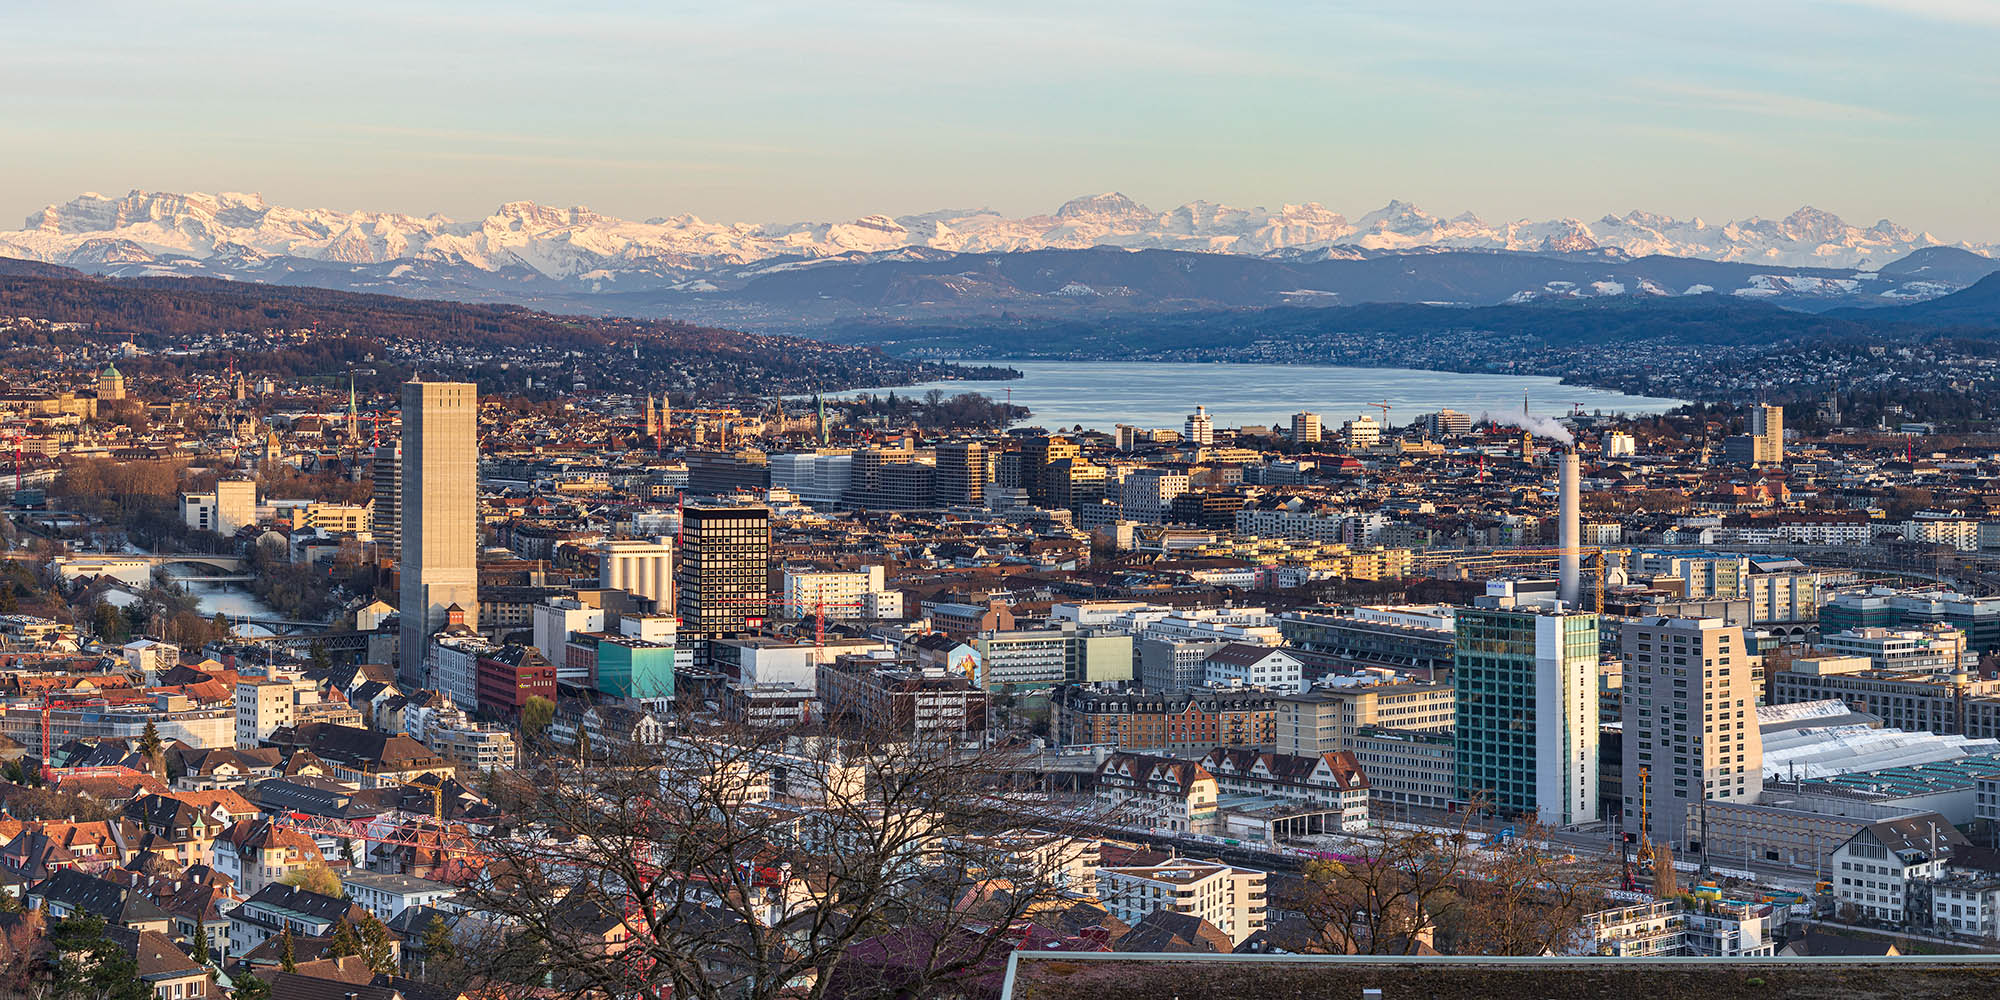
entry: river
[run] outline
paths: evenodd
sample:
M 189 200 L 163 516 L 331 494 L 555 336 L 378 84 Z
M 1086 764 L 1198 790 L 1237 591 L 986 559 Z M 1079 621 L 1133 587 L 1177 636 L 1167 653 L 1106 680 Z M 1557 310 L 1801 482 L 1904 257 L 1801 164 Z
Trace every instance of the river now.
M 1024 378 L 1001 382 L 942 381 L 892 389 L 899 395 L 920 395 L 935 387 L 949 394 L 980 392 L 1030 408 L 1028 423 L 1054 429 L 1076 426 L 1109 431 L 1120 423 L 1147 428 L 1180 428 L 1195 405 L 1205 405 L 1218 428 L 1251 425 L 1289 426 L 1290 414 L 1304 410 L 1320 414 L 1330 432 L 1357 415 L 1382 416 L 1374 403 L 1388 403 L 1391 424 L 1400 426 L 1423 414 L 1449 408 L 1477 416 L 1483 411 L 1519 414 L 1525 396 L 1532 413 L 1563 416 L 1579 404 L 1585 412 L 1651 414 L 1682 406 L 1681 400 L 1628 395 L 1615 391 L 1562 384 L 1557 377 L 1458 373 L 1407 369 L 1228 363 L 1020 361 L 962 359 L 960 363 L 1001 365 L 1022 371 Z M 858 390 L 881 394 L 891 389 Z

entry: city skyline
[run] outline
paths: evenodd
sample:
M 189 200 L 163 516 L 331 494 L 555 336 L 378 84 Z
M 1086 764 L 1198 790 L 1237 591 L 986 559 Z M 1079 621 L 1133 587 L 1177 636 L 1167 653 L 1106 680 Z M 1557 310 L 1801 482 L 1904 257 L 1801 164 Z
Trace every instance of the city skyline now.
M 1357 213 L 1395 199 L 1496 219 L 1616 215 L 1633 209 L 1710 218 L 1774 217 L 1806 203 L 1856 219 L 1890 218 L 1954 241 L 2000 238 L 2000 202 L 1977 180 L 2000 146 L 1984 118 L 2000 85 L 1985 59 L 2000 32 L 2000 8 L 1961 0 L 1870 0 L 1844 3 L 1698 4 L 1673 11 L 1544 3 L 1500 12 L 1469 4 L 1327 9 L 1288 4 L 1228 17 L 1197 7 L 1025 8 L 1000 17 L 965 5 L 844 4 L 838 12 L 771 3 L 661 13 L 634 5 L 561 15 L 528 7 L 347 5 L 336 15 L 197 4 L 123 43 L 73 12 L 47 7 L 13 15 L 40 46 L 0 68 L 0 81 L 27 98 L 0 109 L 0 127 L 42 140 L 36 155 L 0 167 L 0 219 L 16 218 L 85 190 L 254 190 L 277 203 L 475 217 L 508 200 L 530 199 L 641 219 L 683 213 L 736 221 L 824 220 L 974 206 L 1025 216 L 1082 193 L 1118 190 L 1160 206 L 1201 198 L 1248 206 L 1314 201 Z M 309 37 L 339 58 L 337 87 L 293 66 L 285 40 Z

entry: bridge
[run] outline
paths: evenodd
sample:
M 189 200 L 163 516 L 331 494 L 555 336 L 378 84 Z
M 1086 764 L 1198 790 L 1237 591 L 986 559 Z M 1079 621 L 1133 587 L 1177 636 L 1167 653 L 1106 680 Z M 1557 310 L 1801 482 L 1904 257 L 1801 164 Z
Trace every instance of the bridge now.
M 167 579 L 174 583 L 197 582 L 248 582 L 255 578 L 243 572 L 248 564 L 243 557 L 234 555 L 194 553 L 167 554 L 80 552 L 57 557 L 50 564 L 64 580 L 92 576 L 111 576 L 135 586 L 144 586 L 150 583 L 154 571 L 169 566 L 202 566 L 213 572 L 168 574 Z

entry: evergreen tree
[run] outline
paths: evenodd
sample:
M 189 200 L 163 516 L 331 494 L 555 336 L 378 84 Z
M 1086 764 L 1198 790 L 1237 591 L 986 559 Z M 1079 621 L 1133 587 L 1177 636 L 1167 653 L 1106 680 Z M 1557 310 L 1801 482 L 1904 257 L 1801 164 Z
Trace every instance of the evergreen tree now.
M 269 1000 L 270 994 L 269 986 L 254 975 L 246 972 L 234 979 L 233 1000 Z
M 448 926 L 440 916 L 433 915 L 425 928 L 422 938 L 425 977 L 428 979 L 451 968 L 457 956 L 456 947 Z
M 383 922 L 370 912 L 363 916 L 360 928 L 361 949 L 359 953 L 368 967 L 379 974 L 392 974 L 396 972 L 395 950 L 389 930 Z
M 207 966 L 212 958 L 209 946 L 207 933 L 205 928 L 198 928 L 193 937 L 193 956 L 200 965 Z
M 336 925 L 328 949 L 329 957 L 340 957 L 362 954 L 362 942 L 360 937 L 350 922 L 343 917 Z
M 153 1000 L 153 992 L 140 977 L 136 961 L 107 936 L 105 921 L 94 917 L 72 917 L 56 921 L 49 929 L 48 941 L 55 965 L 51 994 L 56 997 L 75 997 L 96 1000 Z
M 290 927 L 286 926 L 281 930 L 279 948 L 280 968 L 286 972 L 296 972 L 295 940 Z

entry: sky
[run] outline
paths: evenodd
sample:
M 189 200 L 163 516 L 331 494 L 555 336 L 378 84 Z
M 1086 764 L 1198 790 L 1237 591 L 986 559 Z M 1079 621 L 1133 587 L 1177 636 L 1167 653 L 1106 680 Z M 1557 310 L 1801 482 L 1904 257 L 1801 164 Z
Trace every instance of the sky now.
M 1014 216 L 1048 212 L 1075 195 L 1117 190 L 1159 209 L 1199 198 L 1248 207 L 1315 201 L 1354 217 L 1399 197 L 1446 216 L 1470 210 L 1490 220 L 1604 215 L 1638 209 L 1711 219 L 1782 216 L 1807 203 L 1864 225 L 1886 217 L 1950 240 L 2000 241 L 2000 0 L 1675 0 L 1650 4 L 1535 0 L 1199 3 L 1086 0 L 625 3 L 254 2 L 5 0 L 0 76 L 0 229 L 84 191 L 256 191 L 275 204 L 480 217 L 504 201 L 531 200 L 639 219 L 688 213 L 710 220 L 769 222 L 986 207 Z

